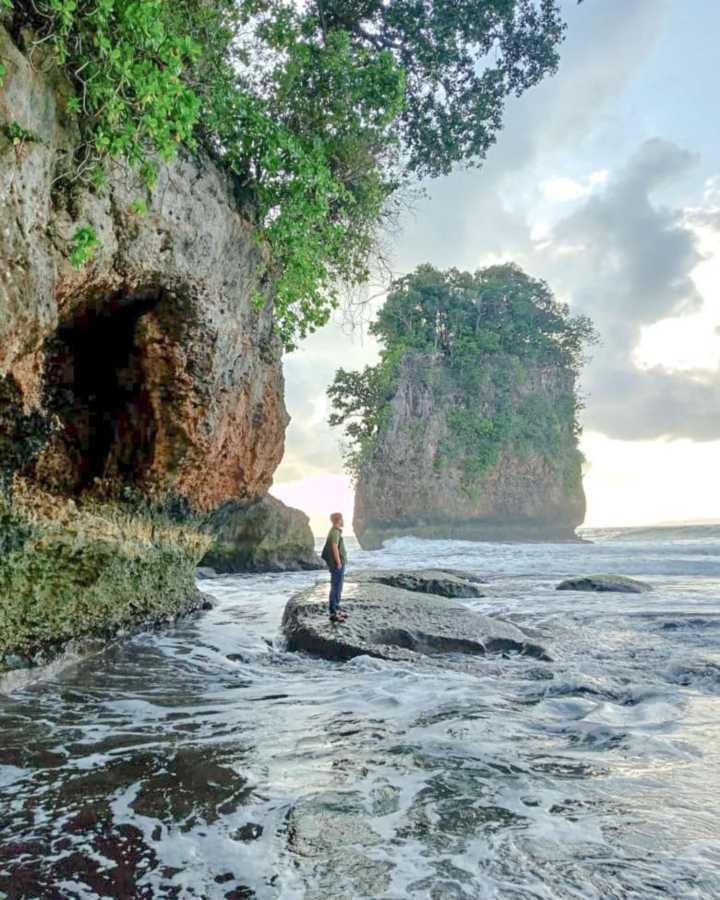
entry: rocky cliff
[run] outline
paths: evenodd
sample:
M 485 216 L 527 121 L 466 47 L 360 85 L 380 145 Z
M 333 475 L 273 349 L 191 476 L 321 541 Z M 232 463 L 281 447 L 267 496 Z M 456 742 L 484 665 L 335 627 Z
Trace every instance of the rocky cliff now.
M 574 538 L 574 530 L 584 519 L 585 501 L 581 478 L 581 459 L 572 427 L 572 417 L 557 414 L 574 394 L 574 376 L 557 367 L 514 363 L 513 388 L 500 390 L 491 370 L 511 361 L 488 356 L 486 377 L 469 399 L 440 355 L 408 352 L 400 363 L 393 394 L 372 450 L 360 468 L 356 485 L 354 531 L 364 549 L 377 549 L 385 539 L 404 535 L 471 540 L 565 540 Z M 506 419 L 514 414 L 532 434 L 532 441 L 516 430 L 493 454 L 487 454 L 482 431 L 465 433 L 459 430 L 469 409 L 480 422 L 496 422 L 501 409 Z
M 252 298 L 261 287 L 265 261 L 250 224 L 240 211 L 234 184 L 211 163 L 182 157 L 162 171 L 152 196 L 132 174 L 118 164 L 103 191 L 77 190 L 69 183 L 78 136 L 64 109 L 68 86 L 37 52 L 32 63 L 0 29 L 0 51 L 7 73 L 0 95 L 0 198 L 3 206 L 0 245 L 0 375 L 19 412 L 39 411 L 54 423 L 52 440 L 33 463 L 33 477 L 51 489 L 76 494 L 101 479 L 125 485 L 149 495 L 180 495 L 196 510 L 209 510 L 229 499 L 257 498 L 266 492 L 282 455 L 286 423 L 279 346 L 271 334 L 270 306 L 258 308 Z M 91 225 L 101 243 L 93 259 L 78 272 L 67 257 L 78 228 Z
M 183 155 L 160 168 L 157 186 L 151 193 L 125 165 L 113 165 L 101 190 L 77 179 L 79 135 L 75 118 L 66 111 L 71 88 L 41 45 L 30 53 L 0 26 L 0 55 L 5 71 L 0 99 L 0 474 L 6 486 L 10 471 L 22 476 L 26 483 L 55 497 L 168 506 L 174 511 L 206 514 L 229 502 L 248 508 L 265 497 L 282 454 L 288 417 L 284 405 L 280 342 L 274 337 L 267 258 L 235 181 L 209 159 Z M 91 229 L 99 242 L 85 264 L 76 269 L 69 260 L 83 229 Z M 273 507 L 275 532 L 294 512 Z M 250 559 L 252 549 L 245 539 L 242 552 Z M 314 549 L 310 534 L 303 559 Z

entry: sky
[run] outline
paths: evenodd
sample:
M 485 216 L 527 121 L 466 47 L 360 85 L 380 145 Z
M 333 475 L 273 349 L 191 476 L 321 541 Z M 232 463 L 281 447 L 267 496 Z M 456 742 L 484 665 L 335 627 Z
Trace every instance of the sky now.
M 515 260 L 532 276 L 546 279 L 557 297 L 593 319 L 602 339 L 583 373 L 580 387 L 585 399 L 581 447 L 586 457 L 584 484 L 588 503 L 586 527 L 602 527 L 720 519 L 720 131 L 717 120 L 716 73 L 720 4 L 714 0 L 568 0 L 563 5 L 568 27 L 558 73 L 521 97 L 508 100 L 504 126 L 483 167 L 434 180 L 389 241 L 394 275 L 402 275 L 422 263 L 473 270 L 499 261 Z M 351 522 L 353 498 L 349 478 L 343 473 L 340 434 L 327 426 L 328 407 L 325 391 L 338 367 L 357 368 L 377 361 L 377 345 L 347 312 L 340 310 L 332 322 L 285 359 L 286 401 L 291 418 L 284 457 L 271 493 L 308 513 L 315 534 L 325 532 L 328 513 L 338 508 Z

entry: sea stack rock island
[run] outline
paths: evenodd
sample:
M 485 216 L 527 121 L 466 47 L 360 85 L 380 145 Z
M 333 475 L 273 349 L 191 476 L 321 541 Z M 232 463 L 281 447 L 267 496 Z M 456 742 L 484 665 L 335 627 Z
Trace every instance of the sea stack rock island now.
M 490 267 L 475 273 L 440 272 L 428 265 L 396 283 L 371 330 L 385 344 L 381 362 L 359 374 L 340 370 L 329 393 L 336 410 L 331 422 L 345 425 L 353 448 L 347 459 L 357 484 L 353 528 L 364 549 L 378 549 L 387 538 L 402 536 L 488 541 L 572 540 L 585 515 L 576 382 L 585 343 L 592 338 L 592 326 L 582 317 L 570 317 L 567 308 L 555 300 L 547 285 L 510 264 Z M 360 424 L 354 411 L 363 408 Z

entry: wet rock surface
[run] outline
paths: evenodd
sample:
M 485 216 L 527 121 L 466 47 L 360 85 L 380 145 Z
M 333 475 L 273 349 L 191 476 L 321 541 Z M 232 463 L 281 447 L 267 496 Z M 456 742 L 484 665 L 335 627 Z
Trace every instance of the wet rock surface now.
M 217 573 L 315 570 L 326 568 L 314 550 L 314 540 L 308 517 L 300 511 L 286 506 L 276 498 L 269 495 L 259 500 L 246 502 L 229 502 L 220 507 L 209 519 L 208 528 L 214 539 L 214 544 L 202 562 L 203 568 L 209 567 Z
M 408 591 L 438 595 L 447 598 L 466 598 L 483 597 L 484 593 L 480 586 L 484 582 L 476 576 L 450 570 L 429 569 L 409 572 L 378 571 L 370 573 L 361 573 L 352 577 L 358 583 L 375 583 L 403 589 Z
M 319 584 L 291 597 L 285 609 L 282 626 L 290 651 L 303 651 L 332 660 L 345 660 L 362 655 L 391 660 L 411 660 L 424 656 L 453 653 L 480 655 L 491 653 L 519 653 L 546 660 L 550 658 L 545 649 L 513 624 L 477 613 L 440 595 L 407 590 L 376 582 L 372 572 L 354 574 L 346 582 L 341 605 L 350 617 L 342 623 L 330 623 L 327 608 L 328 584 Z M 397 572 L 396 577 L 416 575 L 416 573 Z
M 42 649 L 31 653 L 0 653 L 0 694 L 12 692 L 26 687 L 36 681 L 46 678 L 57 677 L 65 668 L 77 665 L 81 661 L 102 653 L 113 642 L 130 638 L 143 632 L 157 630 L 177 623 L 184 619 L 214 609 L 218 602 L 210 595 L 199 591 L 190 591 L 181 608 L 176 611 L 135 617 L 131 622 L 113 626 L 109 624 L 99 636 L 74 638 L 45 645 Z
M 641 593 L 653 590 L 652 586 L 644 582 L 624 576 L 614 575 L 601 575 L 595 575 L 578 577 L 565 580 L 557 585 L 557 590 L 606 592 L 635 593 Z
M 245 778 L 238 774 L 232 753 L 191 746 L 168 754 L 142 750 L 107 761 L 65 782 L 48 774 L 46 788 L 64 814 L 58 833 L 51 834 L 51 821 L 36 830 L 35 841 L 0 839 L 0 895 L 10 898 L 42 897 L 48 900 L 62 900 L 82 894 L 68 893 L 67 883 L 83 885 L 82 896 L 108 897 L 114 900 L 195 897 L 199 895 L 171 882 L 182 871 L 161 863 L 156 848 L 168 834 L 185 835 L 198 826 L 206 827 L 242 808 L 252 798 L 252 789 Z M 143 819 L 156 821 L 151 837 L 133 823 L 117 822 L 113 813 L 113 798 L 125 790 L 135 794 L 128 808 Z M 215 882 L 227 884 L 231 893 L 217 896 L 251 898 L 255 894 L 241 883 L 241 873 L 228 872 Z M 29 764 L 28 755 L 0 753 L 0 764 Z M 64 757 L 37 760 L 59 774 Z M 16 825 L 33 814 L 28 810 L 12 815 Z M 151 872 L 159 891 L 146 880 Z

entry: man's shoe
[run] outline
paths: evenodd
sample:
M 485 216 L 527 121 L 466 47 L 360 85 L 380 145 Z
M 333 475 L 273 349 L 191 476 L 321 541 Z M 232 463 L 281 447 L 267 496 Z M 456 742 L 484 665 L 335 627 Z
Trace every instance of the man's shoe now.
M 344 610 L 338 610 L 336 614 L 337 618 L 341 620 L 346 620 L 348 617 L 348 613 Z

